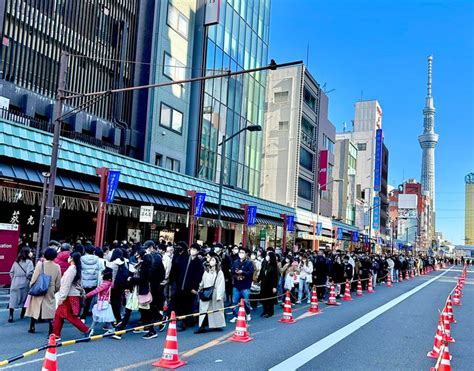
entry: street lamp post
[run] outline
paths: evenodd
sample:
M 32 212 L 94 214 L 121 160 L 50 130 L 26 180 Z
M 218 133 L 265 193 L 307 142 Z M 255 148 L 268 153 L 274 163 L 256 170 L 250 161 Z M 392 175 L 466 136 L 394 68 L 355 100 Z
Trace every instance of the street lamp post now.
M 317 207 L 316 222 L 316 226 L 318 225 L 319 221 L 320 208 L 321 198 L 321 187 L 323 186 L 327 186 L 332 183 L 338 182 L 342 182 L 345 180 L 341 179 L 334 179 L 322 185 L 320 185 L 318 181 L 318 185 L 317 187 L 318 197 Z M 319 242 L 318 244 L 318 251 L 319 249 Z M 322 227 L 321 230 L 322 232 Z
M 222 140 L 217 147 L 222 146 L 221 151 L 220 171 L 219 184 L 218 209 L 218 223 L 216 237 L 216 242 L 221 242 L 222 236 L 222 222 L 221 218 L 222 214 L 222 196 L 223 190 L 224 174 L 226 155 L 226 143 L 230 140 L 239 135 L 246 130 L 250 132 L 258 132 L 262 131 L 262 127 L 259 125 L 250 125 L 241 129 L 232 135 L 228 137 L 224 135 Z M 244 223 L 246 222 L 244 219 Z

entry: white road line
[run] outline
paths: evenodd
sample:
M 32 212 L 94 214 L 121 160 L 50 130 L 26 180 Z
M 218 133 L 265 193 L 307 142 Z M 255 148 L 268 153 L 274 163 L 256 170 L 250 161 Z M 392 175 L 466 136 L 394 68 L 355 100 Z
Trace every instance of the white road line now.
M 11 365 L 3 367 L 2 369 L 6 369 L 20 367 L 30 364 L 38 362 L 43 361 L 43 358 L 38 358 L 40 359 L 36 359 L 25 362 L 18 363 L 14 363 Z M 76 353 L 76 351 L 70 351 L 68 352 L 57 354 L 57 357 L 61 357 L 66 355 L 70 355 L 71 354 Z
M 451 268 L 429 280 L 383 305 L 375 309 L 333 333 L 311 345 L 298 353 L 271 368 L 270 371 L 284 371 L 295 370 L 313 359 L 353 333 L 382 314 L 416 293 L 433 282 L 437 280 L 451 270 Z

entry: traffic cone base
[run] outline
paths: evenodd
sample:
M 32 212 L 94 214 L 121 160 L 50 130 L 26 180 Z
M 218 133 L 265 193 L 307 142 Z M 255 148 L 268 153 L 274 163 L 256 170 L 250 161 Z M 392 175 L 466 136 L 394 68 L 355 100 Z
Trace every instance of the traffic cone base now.
M 391 275 L 389 271 L 387 275 L 386 287 L 390 287 L 389 288 L 393 287 L 391 277 Z
M 345 289 L 344 295 L 342 299 L 344 301 L 351 301 L 353 300 L 350 293 L 350 284 L 348 280 L 346 280 Z
M 238 317 L 236 322 L 236 326 L 235 331 L 233 336 L 229 338 L 230 341 L 237 342 L 246 343 L 254 339 L 248 336 L 246 320 L 245 303 L 243 299 L 241 299 L 239 308 Z
M 283 313 L 282 317 L 278 322 L 286 324 L 292 324 L 296 323 L 296 319 L 295 321 L 292 314 L 292 308 L 290 296 L 290 292 L 288 291 L 287 291 L 283 308 Z
M 183 366 L 187 364 L 187 362 L 180 359 L 179 357 L 177 337 L 176 322 L 176 316 L 174 310 L 171 314 L 171 320 L 169 324 L 164 347 L 162 356 L 160 360 L 156 362 L 152 363 L 152 366 L 161 368 L 170 369 L 175 369 L 179 367 Z
M 442 356 L 441 361 L 437 369 L 437 371 L 451 371 L 451 366 L 450 361 L 452 358 L 449 352 L 448 344 L 444 344 L 446 345 L 443 348 L 443 352 Z
M 47 349 L 45 355 L 43 364 L 42 369 L 44 371 L 56 371 L 58 370 L 57 363 L 57 356 L 56 339 L 56 335 L 52 334 L 49 336 L 48 346 L 52 346 L 51 347 Z
M 375 293 L 375 290 L 373 288 L 372 281 L 372 277 L 369 277 L 368 284 L 367 294 L 368 293 Z

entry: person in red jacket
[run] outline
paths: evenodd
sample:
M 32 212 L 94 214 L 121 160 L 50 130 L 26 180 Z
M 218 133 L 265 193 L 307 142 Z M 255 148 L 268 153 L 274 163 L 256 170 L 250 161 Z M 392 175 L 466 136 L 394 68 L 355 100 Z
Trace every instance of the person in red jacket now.
M 112 280 L 112 268 L 106 268 L 102 274 L 102 283 L 96 288 L 90 292 L 84 297 L 91 298 L 95 295 L 97 295 L 97 303 L 93 307 L 92 311 L 93 317 L 93 321 L 90 327 L 90 331 L 89 336 L 92 336 L 94 331 L 95 325 L 98 323 L 105 323 L 105 328 L 107 328 L 107 333 L 114 332 L 112 323 L 113 323 L 115 319 L 110 303 L 110 292 L 113 285 Z
M 71 252 L 71 246 L 67 243 L 63 243 L 61 246 L 60 251 L 54 262 L 60 266 L 61 274 L 62 275 L 64 275 L 65 271 L 68 269 L 69 265 L 68 259 L 69 259 Z

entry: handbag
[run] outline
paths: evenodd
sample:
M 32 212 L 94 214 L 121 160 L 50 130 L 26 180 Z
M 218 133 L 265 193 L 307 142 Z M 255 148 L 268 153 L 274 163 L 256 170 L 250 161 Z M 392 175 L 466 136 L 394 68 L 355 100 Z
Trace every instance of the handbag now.
M 153 299 L 150 290 L 147 294 L 143 295 L 138 295 L 138 302 L 139 306 L 144 306 L 151 303 Z
M 97 303 L 97 309 L 100 311 L 108 309 L 108 308 L 110 305 L 110 295 L 111 291 L 109 287 L 109 291 L 108 296 L 105 300 L 98 300 Z
M 252 294 L 260 294 L 261 290 L 261 287 L 259 283 L 253 282 L 252 281 L 250 290 Z
M 30 289 L 29 291 L 29 295 L 34 296 L 42 296 L 46 294 L 49 288 L 49 287 L 51 280 L 51 276 L 44 273 L 44 263 L 42 263 L 42 270 L 37 279 Z
M 126 305 L 126 309 L 128 309 L 132 311 L 137 311 L 139 308 L 138 298 L 137 289 L 135 288 L 129 295 L 127 299 Z
M 216 272 L 216 276 L 213 285 L 209 287 L 201 289 L 199 292 L 199 299 L 204 302 L 207 302 L 212 300 L 213 293 L 215 285 L 217 278 L 219 272 Z

